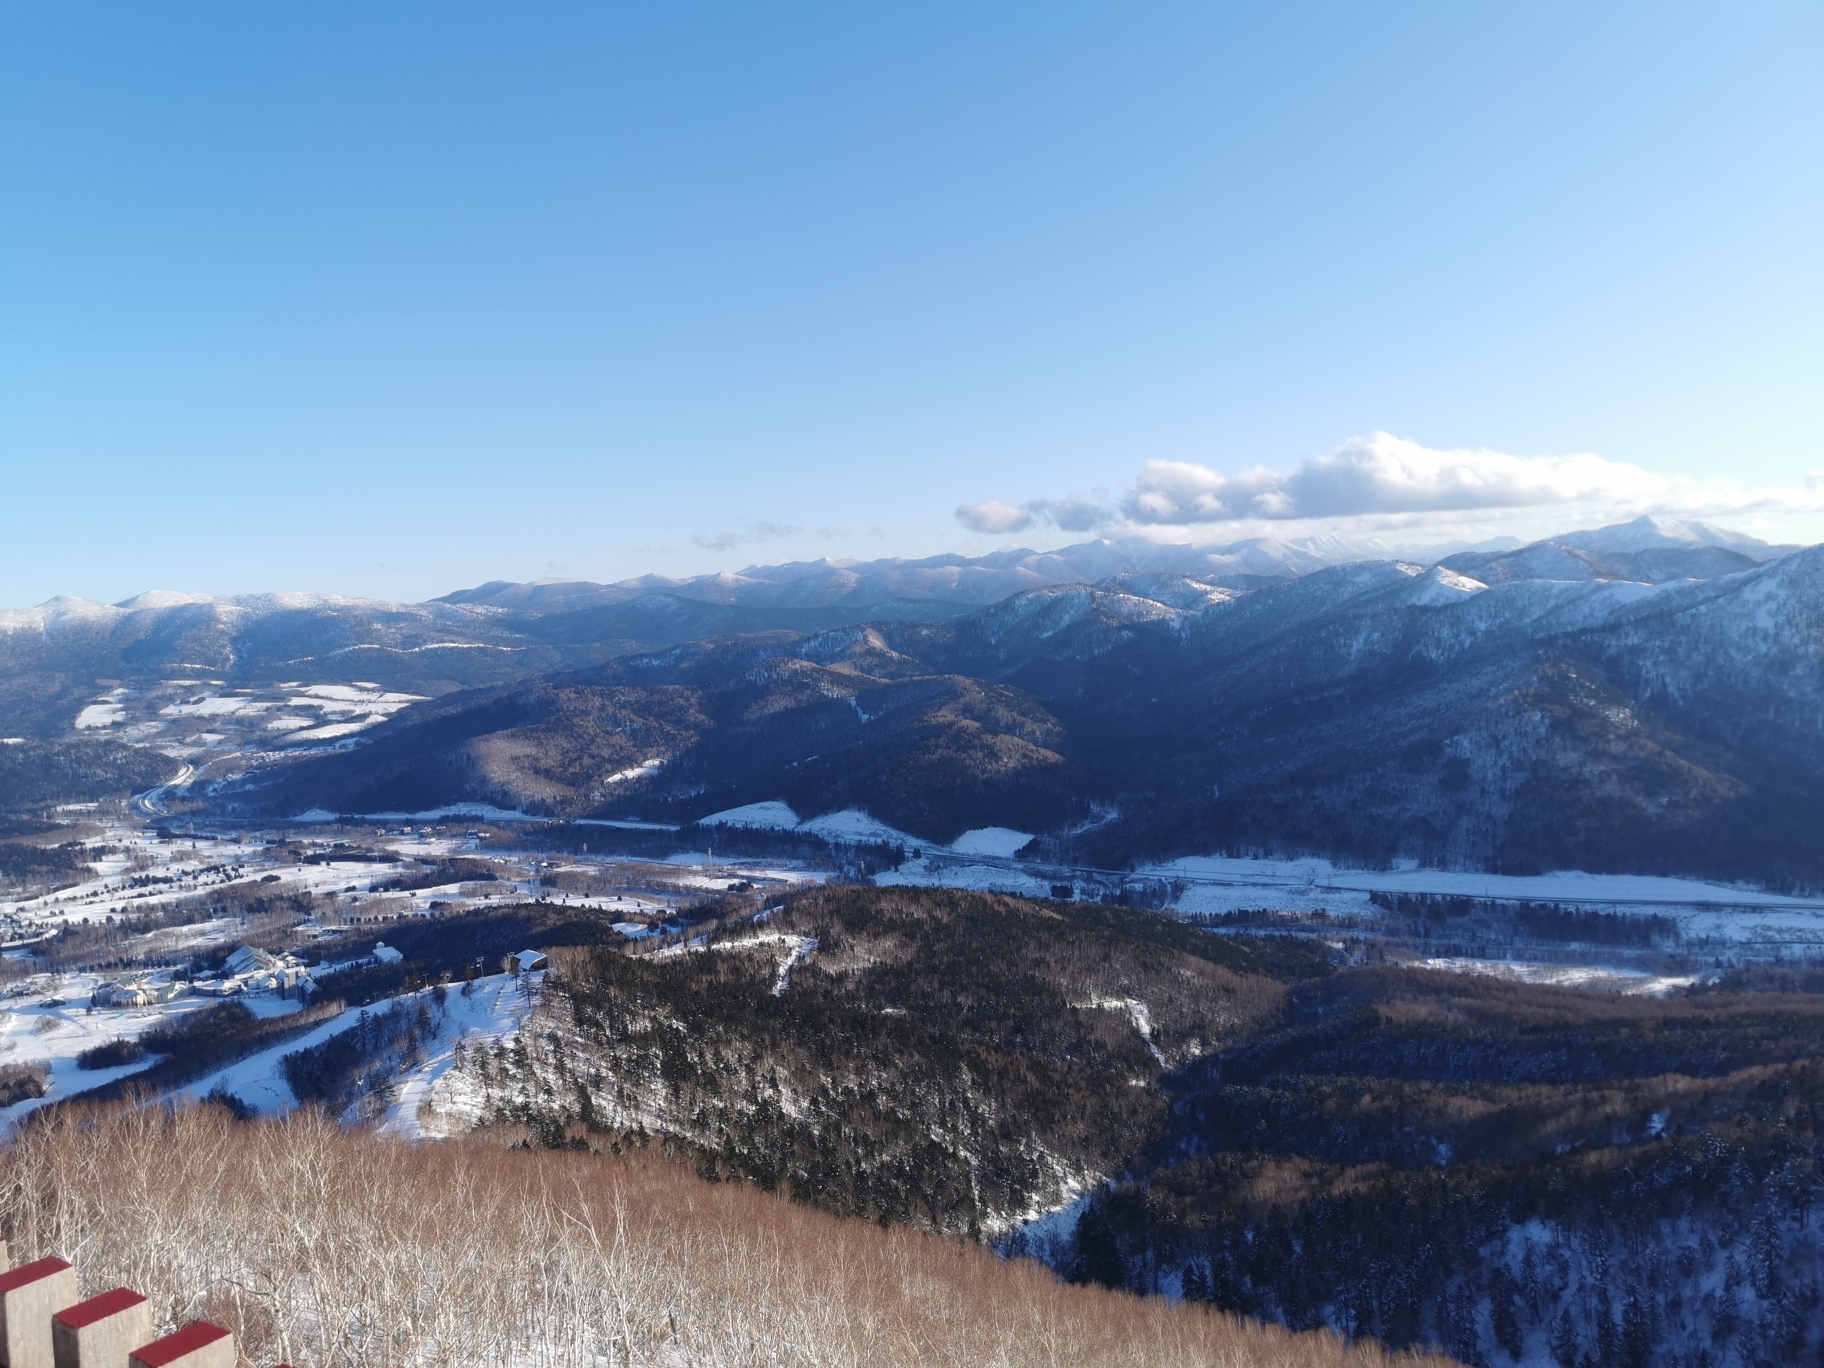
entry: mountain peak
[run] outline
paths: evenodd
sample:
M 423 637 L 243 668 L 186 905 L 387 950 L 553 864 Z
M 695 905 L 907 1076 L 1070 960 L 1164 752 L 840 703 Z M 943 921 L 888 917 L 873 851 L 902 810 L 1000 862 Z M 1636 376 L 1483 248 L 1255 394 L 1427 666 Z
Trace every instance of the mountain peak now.
M 211 603 L 215 601 L 211 595 L 180 591 L 154 589 L 146 591 L 113 606 L 130 610 L 161 609 L 203 603 Z
M 1756 538 L 1700 522 L 1648 513 L 1628 522 L 1558 536 L 1549 540 L 1583 550 L 1601 552 L 1633 552 L 1646 550 L 1715 547 L 1732 550 L 1759 560 L 1771 559 L 1794 548 L 1772 546 Z

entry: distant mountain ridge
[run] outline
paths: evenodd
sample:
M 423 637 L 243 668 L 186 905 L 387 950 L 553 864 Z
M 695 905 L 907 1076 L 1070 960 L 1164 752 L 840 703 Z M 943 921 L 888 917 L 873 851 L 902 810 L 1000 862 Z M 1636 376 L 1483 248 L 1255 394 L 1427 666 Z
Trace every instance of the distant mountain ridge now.
M 1545 580 L 1487 583 L 1444 565 L 1358 561 L 1238 594 L 1185 577 L 1148 583 L 1156 598 L 1105 585 L 1046 585 L 947 621 L 883 621 L 809 635 L 779 632 L 689 642 L 561 677 L 456 695 L 404 711 L 355 749 L 257 771 L 217 791 L 224 810 L 251 815 L 428 810 L 467 800 L 547 814 L 692 822 L 715 812 L 778 800 L 807 817 L 852 808 L 935 844 L 989 825 L 1036 833 L 1055 859 L 1107 867 L 1217 850 L 1328 856 L 1522 873 L 1557 868 L 1693 875 L 1824 887 L 1824 548 L 1816 548 L 1709 581 Z
M 1738 573 L 1802 549 L 1796 546 L 1773 546 L 1750 537 L 1701 524 L 1646 515 L 1631 522 L 1589 531 L 1561 535 L 1509 551 L 1459 553 L 1443 558 L 1441 564 L 1492 583 L 1522 580 L 1627 580 L 1654 584 L 1677 579 L 1708 579 Z
M 1032 588 L 1064 583 L 1094 583 L 1121 574 L 1178 573 L 1235 588 L 1248 588 L 1362 556 L 1362 545 L 1320 538 L 1289 541 L 1258 539 L 1220 547 L 1162 544 L 1138 537 L 1091 541 L 1044 553 L 1022 548 L 973 557 L 949 554 L 919 559 L 891 558 L 867 562 L 813 560 L 677 579 L 651 575 L 610 584 L 555 579 L 526 584 L 498 580 L 445 596 L 436 602 L 481 605 L 542 613 L 621 603 L 655 592 L 700 602 L 765 606 L 823 607 L 837 604 L 932 600 L 984 605 Z
M 1414 559 L 1382 544 L 1324 536 L 1292 540 L 1254 539 L 1226 545 L 1162 544 L 1138 537 L 1091 541 L 1045 552 L 1021 548 L 971 558 L 953 554 L 920 559 L 890 558 L 867 562 L 828 561 L 797 562 L 677 579 L 649 575 L 612 584 L 557 579 L 526 583 L 494 581 L 435 600 L 549 614 L 622 603 L 655 593 L 706 603 L 803 607 L 930 600 L 985 605 L 1030 589 L 1069 583 L 1099 583 L 1122 575 L 1184 575 L 1225 589 L 1251 589 L 1332 565 L 1367 560 Z M 1598 557 L 1662 553 L 1659 566 L 1691 568 L 1663 578 L 1704 578 L 1745 568 L 1802 548 L 1772 545 L 1706 524 L 1645 515 L 1632 522 L 1554 537 L 1523 547 L 1514 542 L 1497 550 L 1470 550 L 1443 557 L 1442 564 L 1505 562 L 1550 548 L 1572 547 Z M 1565 560 L 1563 575 L 1514 573 L 1503 578 L 1626 578 L 1611 574 L 1592 575 Z M 1539 569 L 1552 569 L 1558 563 L 1542 556 Z
M 313 593 L 268 593 L 221 597 L 156 589 L 112 605 L 62 595 L 34 608 L 0 611 L 0 734 L 62 736 L 101 692 L 158 681 L 167 691 L 189 680 L 231 688 L 285 681 L 366 686 L 427 696 L 596 666 L 614 658 L 714 636 L 771 631 L 814 633 L 865 621 L 942 621 L 1030 589 L 1130 575 L 1197 577 L 1191 596 L 1256 588 L 1358 556 L 1364 547 L 1334 541 L 1246 542 L 1223 548 L 1170 547 L 1131 537 L 1043 552 L 1012 550 L 974 558 L 953 555 L 860 563 L 806 562 L 675 580 L 650 575 L 611 586 L 564 580 L 525 584 L 497 581 L 417 605 Z M 140 694 L 134 707 L 168 709 L 182 700 Z M 148 726 L 139 739 L 166 745 L 168 728 Z M 131 706 L 115 713 L 128 732 Z
M 1735 550 L 1759 562 L 1777 558 L 1805 548 L 1799 544 L 1772 545 L 1749 536 L 1700 522 L 1647 514 L 1629 522 L 1588 531 L 1565 534 L 1551 540 L 1597 552 L 1635 552 L 1660 549 L 1714 547 Z
M 1262 543 L 1218 550 L 1097 541 L 1057 552 L 761 568 L 678 583 L 494 585 L 417 606 L 311 595 L 145 595 L 118 606 L 66 600 L 0 616 L 0 736 L 128 740 L 198 767 L 189 793 L 222 812 L 258 816 L 428 810 L 470 801 L 542 815 L 691 822 L 721 810 L 780 800 L 808 818 L 852 808 L 934 844 L 981 826 L 1033 832 L 1057 859 L 1108 865 L 1220 850 L 1312 853 L 1521 872 L 1557 867 L 1824 884 L 1824 547 L 1796 553 L 1705 527 L 1648 519 L 1517 548 L 1458 552 L 1431 566 L 1388 558 L 1319 563 L 1360 548 Z

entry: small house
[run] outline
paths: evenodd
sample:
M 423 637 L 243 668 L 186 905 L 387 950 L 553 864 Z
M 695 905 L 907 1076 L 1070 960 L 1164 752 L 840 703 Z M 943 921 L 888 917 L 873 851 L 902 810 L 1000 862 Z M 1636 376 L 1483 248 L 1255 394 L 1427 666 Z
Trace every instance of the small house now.
M 518 973 L 527 973 L 545 969 L 548 965 L 547 955 L 535 950 L 522 950 L 511 957 Z
M 391 965 L 400 963 L 404 957 L 403 952 L 387 945 L 383 942 L 378 942 L 373 952 L 373 958 L 379 963 Z

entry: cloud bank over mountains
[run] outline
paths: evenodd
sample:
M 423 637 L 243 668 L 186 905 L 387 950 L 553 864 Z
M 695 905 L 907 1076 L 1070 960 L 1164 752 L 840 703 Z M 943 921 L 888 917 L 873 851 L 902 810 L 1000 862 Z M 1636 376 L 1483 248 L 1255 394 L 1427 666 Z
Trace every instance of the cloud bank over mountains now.
M 1229 534 L 1293 535 L 1299 529 L 1362 534 L 1411 533 L 1471 538 L 1525 530 L 1535 518 L 1614 521 L 1643 513 L 1749 517 L 1771 530 L 1791 531 L 1795 520 L 1815 528 L 1824 507 L 1824 471 L 1813 471 L 1801 489 L 1747 489 L 1730 480 L 1671 477 L 1593 454 L 1519 456 L 1487 449 L 1437 450 L 1381 431 L 1349 440 L 1285 473 L 1258 466 L 1230 476 L 1190 461 L 1145 461 L 1130 488 L 1119 500 L 1033 499 L 1016 505 L 996 499 L 960 505 L 955 516 L 969 531 L 1002 536 L 1050 527 L 1066 532 L 1123 529 L 1144 534 L 1183 533 L 1220 524 Z
M 1260 466 L 1230 478 L 1189 462 L 1147 461 L 1122 509 L 1136 523 L 1183 525 L 1255 519 L 1283 520 L 1356 516 L 1362 514 L 1476 510 L 1571 503 L 1591 498 L 1648 498 L 1658 492 L 1658 479 L 1639 466 L 1607 461 L 1595 455 L 1521 457 L 1488 450 L 1437 451 L 1382 433 L 1353 439 L 1283 475 Z

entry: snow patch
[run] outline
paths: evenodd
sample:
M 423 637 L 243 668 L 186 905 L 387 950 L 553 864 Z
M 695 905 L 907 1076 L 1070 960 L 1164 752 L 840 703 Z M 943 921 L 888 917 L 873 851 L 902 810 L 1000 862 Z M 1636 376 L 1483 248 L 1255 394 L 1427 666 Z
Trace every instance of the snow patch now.
M 1608 989 L 1626 994 L 1658 997 L 1693 985 L 1699 981 L 1696 975 L 1675 976 L 1656 974 L 1637 969 L 1584 965 L 1541 964 L 1502 960 L 1449 957 L 1437 957 L 1418 961 L 1419 966 L 1453 972 L 1496 977 L 1512 981 L 1571 987 L 1590 987 Z
M 782 801 L 770 801 L 750 804 L 722 811 L 699 819 L 695 824 L 701 826 L 719 825 L 737 827 L 791 830 L 799 827 L 800 819 L 791 807 Z
M 832 841 L 844 843 L 880 843 L 916 846 L 923 844 L 919 839 L 897 830 L 857 809 L 846 809 L 800 823 L 798 829 L 814 833 Z
M 1010 858 L 1035 838 L 1033 834 L 1002 827 L 985 827 L 968 831 L 951 844 L 950 850 L 958 854 Z
M 663 766 L 665 762 L 663 758 L 654 758 L 645 761 L 640 764 L 605 777 L 601 782 L 604 786 L 619 784 L 650 775 Z
M 937 887 L 1004 893 L 1034 898 L 1049 898 L 1051 889 L 1049 884 L 1029 874 L 996 866 L 950 863 L 940 859 L 923 858 L 909 861 L 892 870 L 874 875 L 874 883 L 879 886 Z

